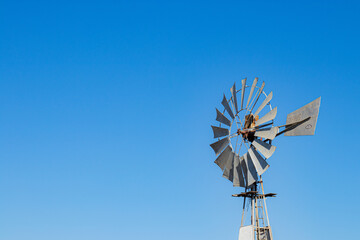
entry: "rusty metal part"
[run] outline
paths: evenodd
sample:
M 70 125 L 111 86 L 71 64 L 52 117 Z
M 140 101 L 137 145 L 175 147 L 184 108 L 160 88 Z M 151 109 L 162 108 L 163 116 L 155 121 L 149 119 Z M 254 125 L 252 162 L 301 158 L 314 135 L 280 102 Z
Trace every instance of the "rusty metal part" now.
M 255 130 L 244 130 L 238 129 L 238 132 L 237 130 L 238 135 L 242 135 L 243 139 L 245 139 L 249 141 L 250 142 L 254 141 L 255 137 Z
M 245 116 L 244 130 L 245 129 L 252 128 L 250 127 L 254 124 L 252 123 L 255 123 L 255 119 L 253 114 L 249 114 Z

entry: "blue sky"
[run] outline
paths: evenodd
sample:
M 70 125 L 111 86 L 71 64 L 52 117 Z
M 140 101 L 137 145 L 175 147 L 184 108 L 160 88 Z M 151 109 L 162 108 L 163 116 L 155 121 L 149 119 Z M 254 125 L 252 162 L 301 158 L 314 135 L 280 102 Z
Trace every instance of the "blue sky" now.
M 277 124 L 284 124 L 287 114 L 320 96 L 322 100 L 316 135 L 312 137 L 283 137 L 276 140 L 277 151 L 268 162 L 271 166 L 264 176 L 266 191 L 278 193 L 278 197 L 267 202 L 275 239 L 349 239 L 358 235 L 356 227 L 360 210 L 357 200 L 360 196 L 357 186 L 360 182 L 357 136 L 360 132 L 357 121 L 359 117 L 360 63 L 359 4 L 353 1 L 304 1 L 297 3 L 286 1 L 104 1 L 0 1 L 0 240 L 124 239 L 128 240 L 191 239 L 236 239 L 241 215 L 241 200 L 231 198 L 231 194 L 241 192 L 221 176 L 220 169 L 213 163 L 215 156 L 209 145 L 213 140 L 210 125 L 215 123 L 215 107 L 220 107 L 223 92 L 228 94 L 233 82 L 256 77 L 266 82 L 265 91 L 275 93 L 271 104 L 278 107 Z

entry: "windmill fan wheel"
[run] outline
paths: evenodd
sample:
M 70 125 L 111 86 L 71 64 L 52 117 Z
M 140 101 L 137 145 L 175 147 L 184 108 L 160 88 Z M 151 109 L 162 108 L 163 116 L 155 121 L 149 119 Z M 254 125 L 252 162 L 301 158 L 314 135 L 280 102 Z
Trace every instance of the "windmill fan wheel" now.
M 258 78 L 255 78 L 251 86 L 246 85 L 246 78 L 241 81 L 241 88 L 237 91 L 235 83 L 230 90 L 230 97 L 228 98 L 224 95 L 221 103 L 223 107 L 223 111 L 216 110 L 216 120 L 219 126 L 211 126 L 214 134 L 214 138 L 218 140 L 210 145 L 217 156 L 215 163 L 221 168 L 224 177 L 232 182 L 233 186 L 244 187 L 249 187 L 257 181 L 259 176 L 263 174 L 268 169 L 269 165 L 266 160 L 271 157 L 277 147 L 271 145 L 271 141 L 275 138 L 279 131 L 279 127 L 274 127 L 274 119 L 277 113 L 277 108 L 272 108 L 270 102 L 273 95 L 271 91 L 267 96 L 264 90 L 265 83 L 263 82 L 261 86 L 257 86 Z

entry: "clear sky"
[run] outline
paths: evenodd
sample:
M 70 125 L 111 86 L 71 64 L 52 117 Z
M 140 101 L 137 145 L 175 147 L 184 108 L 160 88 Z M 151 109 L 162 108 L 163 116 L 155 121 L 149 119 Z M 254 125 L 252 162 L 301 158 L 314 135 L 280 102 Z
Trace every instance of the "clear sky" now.
M 287 114 L 320 96 L 322 100 L 316 135 L 311 137 L 283 137 L 276 140 L 277 151 L 269 160 L 270 168 L 263 176 L 266 191 L 278 193 L 278 197 L 267 202 L 275 240 L 355 239 L 358 235 L 359 213 L 359 142 L 355 139 L 359 134 L 360 47 L 359 18 L 360 5 L 354 1 L 250 1 L 2 1 L 0 5 L 0 240 L 137 240 L 182 239 L 236 240 L 241 216 L 241 201 L 230 196 L 241 191 L 221 176 L 221 170 L 213 163 L 215 156 L 209 145 L 213 140 L 210 125 L 215 123 L 215 107 L 219 107 L 224 91 L 227 95 L 232 84 L 247 76 L 250 81 L 255 77 L 266 82 L 265 92 L 274 91 L 272 106 L 278 106 L 277 124 L 284 124 Z

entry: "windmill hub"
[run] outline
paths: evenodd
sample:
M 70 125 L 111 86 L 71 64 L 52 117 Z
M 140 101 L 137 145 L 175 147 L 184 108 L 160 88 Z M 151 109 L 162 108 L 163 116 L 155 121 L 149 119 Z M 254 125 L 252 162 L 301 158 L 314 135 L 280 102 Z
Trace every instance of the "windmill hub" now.
M 253 142 L 255 138 L 255 130 L 244 130 L 238 129 L 237 133 L 239 134 L 237 135 L 242 135 L 243 139 L 249 142 Z
M 244 197 L 241 225 L 239 233 L 239 240 L 273 240 L 266 204 L 266 198 L 275 196 L 274 193 L 265 194 L 263 185 L 262 176 L 269 167 L 268 160 L 273 154 L 276 148 L 272 144 L 272 140 L 276 137 L 282 134 L 286 136 L 314 135 L 320 104 L 320 98 L 287 115 L 286 125 L 274 126 L 274 120 L 277 114 L 277 107 L 273 108 L 270 103 L 272 99 L 273 93 L 267 95 L 264 91 L 265 82 L 258 88 L 258 78 L 255 78 L 251 86 L 246 85 L 246 78 L 241 81 L 242 88 L 237 91 L 235 83 L 230 90 L 231 94 L 231 98 L 226 98 L 225 93 L 221 103 L 224 108 L 223 112 L 216 109 L 216 119 L 220 125 L 212 126 L 214 137 L 218 140 L 210 145 L 217 156 L 215 162 L 221 169 L 223 173 L 223 177 L 232 182 L 234 187 L 244 187 L 245 191 L 239 194 L 233 194 L 234 197 Z M 251 210 L 246 208 L 246 200 L 250 201 Z M 246 219 L 246 212 L 250 211 L 250 219 Z M 244 100 L 245 95 L 248 96 L 246 103 Z M 260 98 L 261 105 L 256 106 Z M 238 105 L 238 99 L 240 99 L 240 105 Z M 247 95 L 246 89 L 250 90 Z M 256 111 L 253 109 L 257 106 Z M 268 109 L 267 113 L 264 109 Z M 247 221 L 249 224 L 245 225 Z

